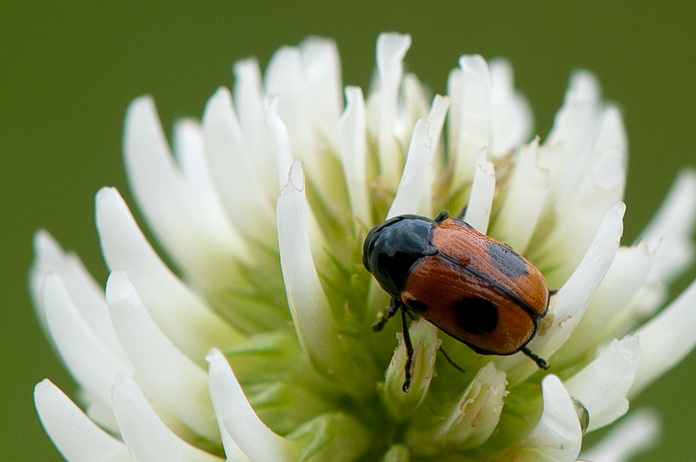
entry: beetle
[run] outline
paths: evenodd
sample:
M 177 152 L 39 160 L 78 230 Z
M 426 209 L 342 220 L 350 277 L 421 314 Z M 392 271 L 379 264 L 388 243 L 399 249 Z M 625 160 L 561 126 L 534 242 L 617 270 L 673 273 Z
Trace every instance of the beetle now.
M 479 232 L 462 220 L 449 217 L 448 212 L 442 212 L 434 220 L 416 215 L 403 215 L 392 218 L 374 227 L 366 236 L 363 247 L 363 264 L 391 298 L 389 306 L 372 326 L 375 331 L 381 330 L 388 319 L 401 312 L 403 336 L 407 354 L 405 381 L 402 388 L 406 393 L 410 385 L 413 350 L 406 322 L 406 313 L 415 313 L 476 352 L 485 355 L 510 355 L 521 352 L 533 359 L 539 368 L 548 369 L 548 363 L 528 349 L 526 345 L 534 338 L 548 309 L 550 297 L 556 291 L 550 291 L 541 272 L 526 259 L 512 250 L 509 246 Z

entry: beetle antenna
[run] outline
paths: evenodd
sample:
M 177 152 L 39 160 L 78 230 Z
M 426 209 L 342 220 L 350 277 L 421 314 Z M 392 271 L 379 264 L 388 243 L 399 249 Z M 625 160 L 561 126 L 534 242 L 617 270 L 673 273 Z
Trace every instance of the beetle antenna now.
M 434 220 L 436 223 L 440 223 L 448 218 L 449 218 L 449 211 L 448 213 L 445 209 L 438 214 Z
M 440 347 L 439 350 L 443 355 L 445 358 L 449 363 L 451 365 L 456 369 L 461 372 L 463 373 L 467 372 L 462 367 L 455 363 L 442 347 Z
M 540 357 L 532 352 L 528 348 L 524 347 L 521 350 L 524 354 L 530 358 L 536 363 L 538 367 L 544 370 L 548 370 L 550 366 L 546 360 Z
M 455 218 L 459 220 L 463 221 L 465 215 L 468 207 L 468 203 L 467 205 L 465 205 L 461 211 Z
M 403 307 L 401 310 L 402 328 L 402 333 L 407 355 L 407 358 L 405 364 L 405 377 L 404 382 L 402 386 L 402 390 L 404 393 L 408 393 L 410 387 L 411 377 L 411 369 L 413 362 L 414 351 L 409 332 L 406 317 L 406 311 Z

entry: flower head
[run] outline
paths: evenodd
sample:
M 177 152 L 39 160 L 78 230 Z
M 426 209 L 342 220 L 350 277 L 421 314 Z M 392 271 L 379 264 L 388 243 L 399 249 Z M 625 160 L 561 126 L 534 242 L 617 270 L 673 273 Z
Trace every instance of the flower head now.
M 74 255 L 64 252 L 46 232 L 38 232 L 31 288 L 41 324 L 80 388 L 81 409 L 47 379 L 36 386 L 35 401 L 42 423 L 62 454 L 70 460 L 260 460 L 576 460 L 584 433 L 609 425 L 628 411 L 628 400 L 687 354 L 696 345 L 696 283 L 665 307 L 667 286 L 691 261 L 694 249 L 689 237 L 696 213 L 696 173 L 683 172 L 660 211 L 635 245 L 620 248 L 627 145 L 620 111 L 601 100 L 597 80 L 587 72 L 575 73 L 552 130 L 544 140 L 531 137 L 532 115 L 525 98 L 513 88 L 511 67 L 504 61 L 464 55 L 449 77 L 448 96 L 430 96 L 414 75 L 404 73 L 402 62 L 411 40 L 407 35 L 383 34 L 378 38 L 376 82 L 366 98 L 357 87 L 342 88 L 338 53 L 332 41 L 314 38 L 276 52 L 263 78 L 254 59 L 236 63 L 234 90 L 220 88 L 209 100 L 201 121 L 185 120 L 175 125 L 171 152 L 150 97 L 138 98 L 128 109 L 124 139 L 125 161 L 133 195 L 166 260 L 151 246 L 116 189 L 104 188 L 96 196 L 97 226 L 105 259 L 111 273 L 103 291 Z M 535 265 L 555 292 L 530 349 L 553 365 L 545 372 L 523 355 L 481 356 L 422 319 L 408 322 L 413 347 L 410 391 L 402 391 L 408 356 L 398 322 L 388 323 L 380 334 L 369 328 L 390 300 L 362 265 L 362 244 L 369 229 L 387 218 L 409 213 L 433 218 L 441 210 L 459 211 L 466 205 L 464 220 L 477 230 L 509 245 Z M 438 350 L 443 349 L 465 373 L 447 363 Z

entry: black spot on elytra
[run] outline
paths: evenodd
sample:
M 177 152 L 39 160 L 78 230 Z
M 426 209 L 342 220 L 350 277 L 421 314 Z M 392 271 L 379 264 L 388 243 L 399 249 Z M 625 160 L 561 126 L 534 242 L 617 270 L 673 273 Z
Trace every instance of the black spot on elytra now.
M 426 304 L 420 301 L 415 299 L 410 298 L 406 301 L 406 305 L 410 308 L 418 312 L 423 312 L 427 311 L 427 307 L 428 308 Z
M 511 279 L 517 279 L 524 276 L 528 273 L 527 264 L 523 259 L 508 246 L 500 242 L 486 242 L 488 254 L 492 263 L 494 264 L 497 269 Z
M 486 299 L 477 297 L 465 298 L 453 304 L 451 308 L 456 313 L 456 321 L 459 327 L 465 331 L 474 334 L 484 334 L 492 332 L 496 327 L 498 323 L 498 310 L 492 302 Z

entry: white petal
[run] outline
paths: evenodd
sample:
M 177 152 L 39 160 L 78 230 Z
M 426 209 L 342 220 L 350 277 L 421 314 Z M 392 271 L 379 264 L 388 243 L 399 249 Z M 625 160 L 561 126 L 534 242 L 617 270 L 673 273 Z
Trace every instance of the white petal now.
M 551 132 L 539 150 L 540 165 L 550 172 L 550 196 L 555 199 L 557 212 L 562 217 L 566 216 L 566 221 L 572 221 L 574 217 L 566 207 L 567 196 L 576 190 L 578 181 L 586 171 L 593 145 L 599 129 L 600 113 L 600 87 L 594 75 L 585 71 L 577 71 L 571 77 L 563 105 L 556 115 Z M 575 256 L 575 265 L 579 259 L 576 252 L 584 252 L 583 244 L 587 246 L 594 230 L 587 232 L 580 236 L 576 232 L 573 236 L 578 248 L 566 258 L 570 261 Z M 564 202 L 557 201 L 561 196 L 565 198 Z M 570 230 L 561 230 L 568 234 Z M 570 223 L 567 228 L 572 229 Z
M 113 272 L 109 278 L 106 292 L 114 328 L 135 369 L 138 382 L 154 402 L 177 417 L 197 434 L 210 441 L 215 441 L 219 436 L 212 406 L 208 396 L 208 388 L 206 372 L 177 349 L 155 324 L 149 315 L 124 272 Z
M 433 194 L 433 186 L 435 178 L 435 168 L 434 163 L 440 156 L 439 145 L 443 127 L 449 104 L 449 98 L 436 95 L 426 119 L 420 119 L 414 124 L 408 125 L 408 130 L 403 131 L 409 135 L 409 146 L 406 161 L 398 188 L 387 217 L 396 216 L 405 213 L 413 213 L 425 216 L 432 216 Z
M 340 61 L 336 45 L 332 40 L 315 37 L 310 37 L 302 42 L 299 48 L 300 53 L 301 71 L 300 99 L 307 109 L 307 126 L 301 128 L 303 133 L 296 133 L 292 122 L 289 118 L 296 119 L 297 106 L 291 106 L 288 115 L 279 109 L 281 117 L 288 127 L 290 141 L 295 158 L 306 162 L 305 167 L 314 187 L 323 198 L 332 198 L 324 203 L 327 208 L 333 208 L 332 213 L 339 214 L 344 211 L 339 207 L 333 207 L 333 201 L 344 204 L 346 200 L 344 183 L 334 180 L 343 174 L 336 155 L 339 146 L 338 135 L 338 124 L 343 105 Z M 305 139 L 304 144 L 299 146 L 296 142 L 296 138 Z M 281 106 L 284 100 L 284 94 L 280 91 L 279 96 Z
M 413 127 L 418 119 L 426 117 L 430 110 L 429 100 L 430 96 L 424 85 L 418 79 L 413 73 L 406 73 L 403 78 L 402 87 L 399 97 L 399 101 L 397 114 L 396 137 L 399 145 L 403 149 L 409 144 Z M 430 117 L 427 118 L 430 122 Z
M 600 94 L 599 84 L 593 74 L 585 71 L 578 71 L 571 76 L 570 83 L 565 95 L 564 105 L 558 112 L 554 120 L 553 128 L 544 144 L 544 152 L 550 155 L 543 157 L 543 166 L 552 171 L 552 189 L 556 197 L 560 197 L 570 170 L 574 170 L 579 162 L 588 157 L 591 146 L 587 142 L 595 137 L 591 134 L 597 129 L 596 122 L 598 117 Z
M 494 166 L 489 160 L 485 150 L 483 150 L 479 153 L 468 203 L 464 217 L 464 220 L 479 232 L 486 234 L 490 218 L 495 190 L 495 184 L 496 180 Z
M 215 238 L 223 242 L 229 240 L 231 235 L 239 239 L 229 220 L 213 180 L 205 151 L 205 142 L 201 126 L 197 121 L 186 119 L 176 123 L 174 133 L 174 144 L 176 160 L 192 197 L 196 199 L 198 207 L 210 218 L 220 220 L 214 225 L 219 228 L 213 231 L 220 233 Z
M 449 94 L 453 99 L 452 112 L 457 122 L 457 126 L 452 126 L 451 137 L 454 173 L 453 182 L 456 186 L 473 180 L 477 160 L 481 151 L 488 148 L 490 140 L 491 121 L 490 109 L 490 77 L 487 63 L 481 56 L 473 55 L 460 57 L 459 64 L 462 72 L 450 82 L 461 86 Z
M 305 162 L 317 188 L 326 197 L 331 197 L 336 184 L 331 181 L 334 164 L 332 155 L 337 147 L 338 121 L 342 107 L 340 69 L 337 49 L 333 41 L 317 38 L 310 38 L 303 42 L 300 47 L 285 47 L 278 50 L 272 58 L 268 66 L 265 81 L 267 94 L 277 98 L 277 112 L 287 130 L 290 149 L 296 158 Z M 278 175 L 284 175 L 288 170 L 281 168 Z
M 203 116 L 203 127 L 206 152 L 209 158 L 211 172 L 226 208 L 231 216 L 230 220 L 238 230 L 263 242 L 273 243 L 273 234 L 267 229 L 273 218 L 272 204 L 276 191 L 264 187 L 263 176 L 258 171 L 269 168 L 269 164 L 261 164 L 258 154 L 250 148 L 242 132 L 231 98 L 230 91 L 221 87 L 207 102 Z
M 115 418 L 111 402 L 105 403 L 96 399 L 92 396 L 85 389 L 80 389 L 78 398 L 88 417 L 98 425 L 111 433 L 115 435 L 119 435 L 118 425 Z
M 647 275 L 655 259 L 655 249 L 650 247 L 644 240 L 634 247 L 620 247 L 617 252 L 609 270 L 597 289 L 574 334 L 557 354 L 563 362 L 569 362 L 582 355 L 590 348 L 603 343 L 609 339 L 620 337 L 634 330 L 637 323 L 643 321 L 645 298 L 644 291 Z
M 212 345 L 230 346 L 240 341 L 241 335 L 200 301 L 196 295 L 166 267 L 146 240 L 126 206 L 123 200 L 115 189 L 103 188 L 97 195 L 96 201 L 97 211 L 97 225 L 105 259 L 111 270 L 123 270 L 127 272 L 149 312 L 159 327 L 178 347 L 194 360 L 203 358 Z
M 626 158 L 627 142 L 622 117 L 617 107 L 609 106 L 599 113 L 592 129 L 580 148 L 580 156 L 571 162 L 572 167 L 568 172 L 564 184 L 559 193 L 556 206 L 560 210 L 567 212 L 568 202 L 577 201 L 582 202 L 582 198 L 593 197 L 604 200 L 598 203 L 614 202 L 622 199 L 626 173 Z
M 47 379 L 36 385 L 34 391 L 34 401 L 42 424 L 53 442 L 65 459 L 74 462 L 127 462 L 131 460 L 127 450 L 123 443 L 115 438 L 99 427 L 92 421 L 57 387 Z
M 447 129 L 449 151 L 448 156 L 453 160 L 458 148 L 458 135 L 461 125 L 461 121 L 464 101 L 463 96 L 463 73 L 461 68 L 455 68 L 450 71 L 447 84 L 447 94 L 451 100 L 450 110 L 447 118 L 448 130 Z
M 339 122 L 339 151 L 341 158 L 353 217 L 364 224 L 371 224 L 370 207 L 370 199 L 367 185 L 366 170 L 367 148 L 365 102 L 360 87 L 346 87 L 345 93 L 347 104 L 344 112 Z
M 221 461 L 223 460 L 197 448 L 182 440 L 169 429 L 155 413 L 133 380 L 123 375 L 117 375 L 112 389 L 114 410 L 124 441 L 134 460 L 153 462 L 161 461 L 166 462 L 206 462 Z
M 329 303 L 323 291 L 312 257 L 308 234 L 307 204 L 305 194 L 304 177 L 301 164 L 297 161 L 292 164 L 288 180 L 278 201 L 278 235 L 281 263 L 288 299 L 296 327 L 300 329 L 305 326 L 315 326 L 318 332 L 332 332 L 335 326 L 330 316 Z M 308 349 L 308 353 L 313 356 L 323 349 L 319 344 L 310 345 L 304 335 L 298 332 L 304 347 Z M 320 336 L 313 336 L 313 340 L 319 342 Z M 307 315 L 307 321 L 301 320 Z M 298 312 L 298 306 L 303 308 Z M 300 300 L 294 299 L 301 296 Z
M 490 233 L 499 240 L 508 244 L 518 252 L 524 254 L 533 236 L 547 200 L 549 191 L 549 175 L 547 171 L 539 166 L 537 151 L 538 145 L 538 137 L 528 145 L 521 148 L 518 159 L 509 184 L 505 191 L 505 197 L 496 217 Z
M 64 253 L 62 249 L 50 234 L 44 230 L 40 230 L 35 233 L 33 241 L 34 253 L 34 259 L 31 269 L 29 282 L 29 286 L 34 308 L 42 328 L 46 329 L 46 325 L 45 314 L 43 306 L 43 290 L 46 277 L 51 274 L 57 272 L 56 268 L 60 268 L 64 266 Z
M 403 391 L 405 376 L 405 364 L 407 360 L 406 346 L 403 340 L 403 333 L 398 333 L 399 344 L 386 371 L 384 385 L 383 398 L 391 415 L 398 421 L 405 421 L 418 408 L 425 398 L 430 386 L 431 381 L 434 375 L 434 370 L 438 349 L 441 341 L 437 336 L 438 328 L 424 320 L 417 320 L 411 323 L 409 330 L 414 351 L 412 365 L 410 369 L 412 376 L 410 388 L 408 392 Z
M 287 128 L 278 113 L 278 97 L 274 96 L 267 99 L 267 123 L 274 141 L 274 147 L 276 155 L 274 162 L 277 166 L 277 187 L 279 192 L 287 182 L 287 177 L 293 160 Z
M 252 57 L 235 63 L 233 67 L 235 78 L 235 84 L 233 88 L 235 105 L 239 116 L 238 121 L 252 159 L 257 159 L 256 163 L 264 168 L 257 169 L 257 173 L 260 177 L 267 190 L 272 191 L 276 188 L 275 180 L 277 173 L 271 166 L 275 162 L 275 158 L 266 120 L 266 96 L 263 92 L 262 87 L 261 74 L 257 60 Z
M 445 120 L 450 104 L 450 98 L 446 96 L 436 95 L 433 100 L 428 117 L 428 121 L 430 124 L 430 138 L 433 142 L 433 146 L 432 148 L 433 152 L 438 152 Z
M 555 310 L 552 314 L 555 328 L 560 329 L 562 324 L 565 339 L 570 335 L 572 328 L 569 324 L 577 325 L 590 299 L 608 271 L 618 249 L 620 240 L 623 230 L 623 217 L 626 206 L 622 203 L 616 203 L 606 214 L 599 228 L 593 241 L 581 262 L 570 277 L 558 292 L 555 299 Z
M 360 365 L 360 372 L 354 371 L 357 365 L 352 363 L 345 350 L 334 320 L 329 302 L 323 290 L 312 255 L 308 230 L 308 205 L 306 201 L 304 186 L 304 178 L 300 162 L 296 161 L 291 168 L 288 184 L 284 187 L 278 202 L 278 235 L 281 266 L 288 302 L 300 343 L 313 364 L 322 372 L 340 381 L 351 393 L 359 394 L 367 384 L 370 376 L 365 369 L 368 365 Z
M 121 348 L 111 326 L 103 290 L 93 279 L 77 256 L 71 253 L 65 253 L 47 231 L 38 231 L 34 239 L 34 246 L 36 255 L 31 274 L 31 282 L 32 294 L 36 308 L 40 312 L 39 317 L 45 328 L 45 314 L 43 308 L 43 289 L 46 277 L 51 274 L 58 275 L 69 294 L 70 298 L 82 317 L 89 327 L 107 348 L 117 355 L 123 354 Z
M 379 120 L 376 134 L 380 166 L 380 173 L 384 180 L 386 186 L 395 188 L 399 180 L 398 174 L 402 168 L 402 157 L 396 141 L 397 99 L 403 75 L 403 59 L 411 44 L 411 36 L 392 33 L 382 33 L 377 40 L 377 67 L 379 75 Z
M 312 107 L 305 100 L 306 93 L 302 65 L 302 55 L 299 48 L 286 46 L 277 50 L 273 55 L 266 69 L 265 78 L 265 91 L 268 96 L 278 96 L 278 113 L 292 135 L 292 143 L 291 147 L 294 152 L 302 153 L 302 159 L 310 162 L 316 159 L 316 147 L 311 118 Z
M 222 432 L 228 434 L 230 438 L 223 437 L 223 441 L 233 441 L 237 447 L 224 446 L 227 453 L 236 451 L 238 446 L 250 460 L 267 461 L 277 461 L 292 460 L 288 457 L 291 450 L 289 443 L 270 429 L 258 418 L 246 397 L 241 387 L 223 354 L 218 349 L 212 349 L 206 358 L 209 363 L 209 384 L 210 394 L 217 418 Z
M 491 126 L 491 157 L 497 159 L 510 152 L 529 138 L 533 122 L 533 117 L 528 101 L 520 93 L 516 92 L 514 87 L 512 66 L 508 61 L 501 59 L 497 59 L 489 61 L 490 82 Z
M 422 119 L 416 123 L 403 172 L 396 194 L 387 216 L 389 218 L 408 213 L 426 216 L 431 216 L 432 191 L 431 187 L 433 180 L 433 141 L 430 137 L 430 124 Z
M 582 432 L 575 408 L 570 396 L 559 379 L 553 375 L 548 375 L 542 380 L 543 403 L 543 410 L 540 420 L 530 434 L 515 446 L 512 452 L 507 454 L 501 460 L 538 461 L 575 461 L 580 451 L 582 440 Z
M 315 138 L 318 134 L 323 138 L 328 141 L 330 146 L 335 147 L 337 143 L 337 125 L 342 109 L 342 93 L 341 66 L 337 47 L 333 40 L 315 37 L 311 37 L 305 40 L 300 46 L 304 81 L 305 99 L 304 103 L 310 107 L 311 122 Z
M 535 252 L 548 257 L 536 263 L 555 269 L 552 274 L 546 274 L 550 280 L 559 282 L 566 278 L 583 257 L 608 207 L 623 198 L 626 173 L 626 137 L 620 113 L 615 107 L 609 107 L 598 113 L 592 127 L 573 158 L 569 156 L 565 161 L 573 167 L 563 171 L 551 169 L 552 190 L 550 196 L 556 216 L 556 222 L 552 232 Z M 563 176 L 561 184 L 554 189 L 553 183 L 559 181 L 558 176 Z M 570 153 L 554 153 L 561 157 Z M 548 154 L 545 144 L 543 152 Z
M 217 263 L 220 253 L 230 259 L 246 257 L 245 245 L 237 230 L 233 228 L 226 214 L 217 200 L 211 200 L 211 194 L 204 194 L 188 183 L 174 162 L 159 122 L 152 98 L 144 97 L 133 101 L 127 110 L 124 138 L 124 156 L 131 188 L 143 214 L 162 243 L 184 271 L 204 270 L 211 257 Z M 202 152 L 192 153 L 200 157 Z
M 682 360 L 696 345 L 696 308 L 696 281 L 694 281 L 680 296 L 648 323 L 638 330 L 642 353 L 642 357 L 630 395 L 634 396 L 653 381 Z
M 623 228 L 622 220 L 625 209 L 624 203 L 617 203 L 610 208 L 601 224 L 593 242 L 579 265 L 557 294 L 551 298 L 549 312 L 543 320 L 539 334 L 527 345 L 530 350 L 543 358 L 547 359 L 562 346 L 571 335 L 579 322 L 595 291 L 608 271 L 617 251 Z M 498 365 L 508 371 L 508 378 L 511 383 L 517 383 L 536 371 L 536 364 L 521 355 L 498 360 Z M 509 369 L 516 364 L 515 370 Z
M 589 414 L 589 425 L 586 431 L 592 431 L 612 423 L 627 412 L 629 405 L 627 394 L 633 382 L 640 359 L 640 348 L 637 336 L 629 336 L 619 340 L 614 340 L 589 364 L 565 382 L 566 388 L 570 394 L 578 398 L 586 408 Z
M 589 175 L 592 181 L 593 186 L 601 191 L 607 200 L 615 200 L 622 199 L 626 180 L 627 156 L 628 143 L 622 115 L 619 108 L 609 104 L 602 113 L 600 130 L 594 143 L 592 155 L 590 162 Z
M 581 454 L 583 460 L 603 462 L 626 462 L 633 460 L 633 456 L 648 449 L 657 442 L 660 429 L 659 418 L 656 413 L 647 409 L 641 409 L 630 414 L 624 419 L 606 436 L 591 448 Z
M 111 401 L 110 387 L 114 376 L 119 373 L 132 374 L 132 368 L 129 364 L 109 350 L 100 340 L 81 316 L 71 299 L 64 285 L 57 276 L 47 276 L 45 283 L 43 297 L 48 329 L 56 347 L 67 368 L 82 388 L 97 400 L 110 407 Z
M 444 123 L 449 111 L 451 99 L 447 96 L 436 95 L 433 99 L 427 116 L 427 120 L 430 126 L 429 137 L 432 141 L 431 151 L 433 152 L 433 166 L 431 167 L 435 172 L 439 172 L 443 169 L 447 169 L 445 149 L 442 142 Z M 436 173 L 433 173 L 433 185 L 429 186 L 429 190 L 434 188 L 437 183 Z M 412 136 L 412 128 L 414 124 L 409 125 L 409 136 Z M 440 209 L 434 210 L 431 204 L 430 209 L 436 212 L 442 211 Z
M 690 169 L 681 172 L 660 208 L 641 235 L 641 239 L 653 242 L 659 241 L 658 256 L 649 276 L 650 280 L 667 284 L 693 262 L 694 245 L 691 239 L 691 234 L 696 224 L 696 170 Z
M 499 422 L 504 404 L 504 399 L 507 394 L 506 387 L 507 382 L 505 373 L 495 368 L 493 363 L 489 362 L 479 371 L 456 403 L 448 411 L 449 415 L 445 419 L 438 427 L 435 437 L 436 440 L 444 440 L 447 444 L 463 450 L 476 447 L 484 443 L 492 434 Z

